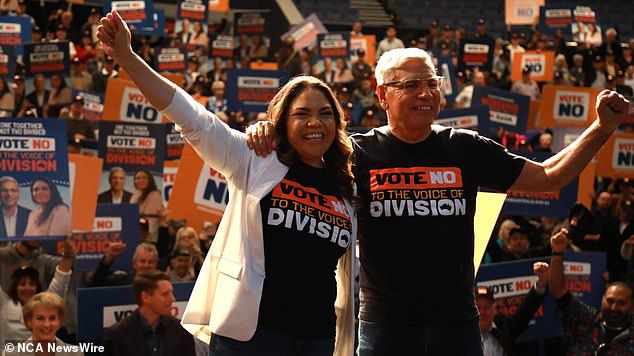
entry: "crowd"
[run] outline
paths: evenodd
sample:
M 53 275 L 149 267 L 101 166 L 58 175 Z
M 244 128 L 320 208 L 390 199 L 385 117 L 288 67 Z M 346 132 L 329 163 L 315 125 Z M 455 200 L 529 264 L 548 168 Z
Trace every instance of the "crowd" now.
M 207 354 L 205 346 L 201 348 L 169 316 L 173 299 L 171 282 L 196 281 L 215 234 L 216 224 L 207 222 L 202 226 L 188 226 L 187 221 L 169 219 L 150 174 L 140 171 L 135 174 L 136 193 L 124 191 L 120 175 L 126 173 L 116 168 L 110 171 L 110 190 L 99 195 L 99 202 L 120 203 L 138 203 L 145 217 L 140 220 L 141 244 L 131 247 L 120 241 L 112 242 L 93 273 L 72 272 L 74 253 L 71 243 L 66 243 L 61 257 L 43 253 L 39 241 L 20 241 L 0 247 L 0 316 L 0 343 L 16 339 L 75 344 L 77 314 L 76 289 L 80 287 L 131 285 L 139 308 L 131 318 L 107 331 L 104 341 L 111 354 L 124 354 L 118 347 L 132 340 L 146 340 L 147 345 L 161 349 L 163 353 Z M 153 68 L 152 54 L 159 44 L 188 47 L 189 56 L 183 89 L 196 99 L 205 98 L 206 107 L 233 128 L 242 131 L 262 115 L 228 111 L 225 93 L 228 69 L 248 67 L 253 61 L 275 61 L 280 69 L 288 69 L 292 76 L 303 74 L 318 77 L 332 88 L 342 106 L 349 127 L 375 128 L 385 124 L 387 117 L 376 94 L 375 63 L 366 62 L 364 49 L 357 50 L 357 59 L 354 64 L 342 59 L 318 58 L 315 48 L 293 49 L 293 39 L 286 38 L 279 48 L 269 48 L 268 40 L 260 35 L 238 36 L 233 59 L 211 57 L 208 52 L 209 37 L 200 23 L 184 21 L 179 25 L 181 29 L 160 40 L 133 34 L 132 49 Z M 614 178 L 596 179 L 593 206 L 589 209 L 577 206 L 571 208 L 568 220 L 558 220 L 548 217 L 502 216 L 487 248 L 486 262 L 499 262 L 554 255 L 553 266 L 562 251 L 604 251 L 607 257 L 605 283 L 626 282 L 607 289 L 632 294 L 626 284 L 634 284 L 634 261 L 630 262 L 634 244 L 634 181 Z M 33 76 L 33 91 L 26 92 L 25 79 L 30 75 L 19 68 L 11 82 L 0 78 L 0 116 L 62 118 L 68 120 L 68 140 L 75 143 L 94 140 L 98 134 L 96 125 L 85 118 L 83 112 L 84 98 L 71 95 L 73 89 L 104 93 L 109 79 L 118 76 L 118 65 L 96 42 L 97 23 L 102 14 L 95 8 L 80 26 L 71 11 L 61 9 L 39 22 L 26 13 L 25 0 L 1 1 L 0 10 L 14 16 L 29 17 L 33 24 L 33 41 L 70 41 L 71 75 Z M 556 52 L 553 84 L 612 89 L 630 98 L 634 89 L 634 39 L 622 44 L 615 29 L 608 28 L 602 38 L 577 35 L 577 48 L 567 48 L 562 34 L 547 36 L 536 31 L 530 34 L 508 32 L 507 38 L 496 38 L 492 71 L 474 69 L 456 73 L 457 95 L 455 102 L 440 101 L 443 108 L 470 108 L 473 86 L 491 86 L 527 95 L 540 100 L 542 83 L 532 82 L 526 69 L 520 81 L 510 80 L 513 54 L 527 50 L 552 50 Z M 65 219 L 58 216 L 68 213 L 63 202 L 55 201 L 54 186 L 45 180 L 33 181 L 32 198 L 39 204 L 37 211 L 23 212 L 16 202 L 14 182 L 3 178 L 0 182 L 0 202 L 4 216 L 16 216 L 12 219 L 0 219 L 0 236 L 26 235 L 39 229 L 55 230 Z M 387 27 L 385 36 L 377 45 L 376 58 L 390 49 L 412 47 L 451 57 L 456 65 L 459 40 L 468 36 L 464 30 L 434 22 L 429 25 L 426 36 L 399 39 L 396 27 Z M 553 131 L 543 127 L 542 132 L 531 142 L 503 132 L 495 139 L 510 148 L 552 152 Z M 586 309 L 561 286 L 554 292 L 561 308 L 577 315 Z M 126 249 L 134 251 L 131 271 L 112 270 L 113 263 Z M 474 37 L 491 38 L 486 29 L 486 20 L 477 21 Z M 145 334 L 135 337 L 126 330 L 134 323 L 141 323 Z M 45 201 L 37 195 L 44 184 L 53 192 Z M 352 33 L 363 34 L 361 23 L 354 23 Z M 53 319 L 52 326 L 39 326 L 43 318 Z M 538 291 L 543 300 L 545 282 L 540 280 Z M 487 290 L 478 295 L 492 302 L 493 298 Z M 493 328 L 481 325 L 483 337 Z M 625 335 L 621 340 L 634 340 L 634 333 Z M 483 305 L 480 312 L 484 315 L 491 306 Z M 535 271 L 543 276 L 542 266 Z

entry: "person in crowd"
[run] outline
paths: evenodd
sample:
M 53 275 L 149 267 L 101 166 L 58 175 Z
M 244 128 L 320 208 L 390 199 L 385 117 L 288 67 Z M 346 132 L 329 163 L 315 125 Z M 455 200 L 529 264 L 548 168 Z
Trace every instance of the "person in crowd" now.
M 112 271 L 111 267 L 116 257 L 120 256 L 126 248 L 126 244 L 120 241 L 113 241 L 107 247 L 103 257 L 96 268 L 90 284 L 94 287 L 118 285 L 127 285 L 131 283 L 135 275 L 143 271 L 156 269 L 158 261 L 158 252 L 155 246 L 150 243 L 141 243 L 137 245 L 132 260 L 132 271 Z
M 93 87 L 95 92 L 101 93 L 105 93 L 106 88 L 108 80 L 118 76 L 118 71 L 115 70 L 115 65 L 114 60 L 111 56 L 107 55 L 103 59 L 103 65 L 100 70 L 99 70 L 93 74 Z
M 0 179 L 0 210 L 2 213 L 2 219 L 0 219 L 0 240 L 6 240 L 7 238 L 20 237 L 24 235 L 24 232 L 27 226 L 28 218 L 31 211 L 29 209 L 19 205 L 20 192 L 18 180 L 10 176 L 2 176 Z
M 187 43 L 188 45 L 196 47 L 209 47 L 209 38 L 205 30 L 202 22 L 196 21 L 193 25 L 193 32 L 191 34 Z
M 54 38 L 49 41 L 52 42 L 67 42 L 69 47 L 68 54 L 70 58 L 77 56 L 77 53 L 74 42 L 68 35 L 68 31 L 69 31 L 71 27 L 67 27 L 61 23 L 56 26 Z
M 626 281 L 627 263 L 627 259 L 622 258 L 628 256 L 627 252 L 622 253 L 623 244 L 627 241 L 626 247 L 630 244 L 629 239 L 634 233 L 634 201 L 628 198 L 619 201 L 616 215 L 617 219 L 611 220 L 602 233 L 601 237 L 604 241 L 605 245 L 607 262 L 608 282 Z
M 351 71 L 355 81 L 355 86 L 359 87 L 362 80 L 367 79 L 369 80 L 373 75 L 373 69 L 371 65 L 367 62 L 365 58 L 366 52 L 362 47 L 357 50 L 357 59 L 352 65 Z
M 52 117 L 56 118 L 60 116 L 60 112 L 63 107 L 71 103 L 72 99 L 72 90 L 67 84 L 64 78 L 61 74 L 54 74 L 50 76 L 50 81 L 52 90 L 50 94 L 48 102 L 44 113 L 45 117 Z
M 511 92 L 513 92 L 529 96 L 533 100 L 537 100 L 541 99 L 541 94 L 539 86 L 536 81 L 531 79 L 531 73 L 530 68 L 526 67 L 522 69 L 522 79 L 518 81 L 514 81 L 511 88 Z
M 233 51 L 233 56 L 239 61 L 241 68 L 248 68 L 249 59 L 248 57 L 251 50 L 251 46 L 249 44 L 249 38 L 247 33 L 241 33 L 238 38 L 238 42 L 236 46 Z
M 87 140 L 94 141 L 96 140 L 95 129 L 92 122 L 84 116 L 84 98 L 77 94 L 72 100 L 68 114 L 67 121 L 67 139 L 79 142 Z
M 511 229 L 509 233 L 508 242 L 501 248 L 497 243 L 490 241 L 487 247 L 487 252 L 491 258 L 492 262 L 500 262 L 541 257 L 548 255 L 550 251 L 549 246 L 537 246 L 531 248 L 528 234 L 526 230 L 520 227 L 516 227 Z
M 361 135 L 352 135 L 355 145 L 353 170 L 361 203 L 358 208 L 361 264 L 360 283 L 361 290 L 359 356 L 390 354 L 421 354 L 421 350 L 427 349 L 426 354 L 435 354 L 439 350 L 448 354 L 482 354 L 482 347 L 473 295 L 473 266 L 475 194 L 480 186 L 503 191 L 539 192 L 557 190 L 578 175 L 625 118 L 629 107 L 628 101 L 615 92 L 603 91 L 598 95 L 596 108 L 599 118 L 567 148 L 541 163 L 515 156 L 496 143 L 475 133 L 432 125 L 439 112 L 442 79 L 437 77 L 434 65 L 426 52 L 415 48 L 390 50 L 380 58 L 375 71 L 377 82 L 377 95 L 388 116 L 388 125 Z M 438 185 L 422 178 L 417 184 L 406 178 L 438 172 L 429 167 L 435 167 L 456 177 L 442 181 L 463 192 L 462 200 L 407 199 Z M 274 139 L 270 123 L 262 122 L 249 131 L 250 143 L 258 153 L 263 155 L 272 151 Z M 384 238 L 391 235 L 396 220 L 403 231 L 413 231 L 409 236 L 400 234 L 398 244 L 391 244 Z M 432 332 L 437 336 L 433 343 L 409 336 Z M 441 296 L 428 292 L 429 284 L 444 291 Z M 423 275 L 426 283 L 412 285 L 411 281 Z M 395 189 L 405 189 L 404 194 L 392 195 L 385 192 Z M 441 275 L 426 272 L 436 270 L 439 263 L 445 269 Z M 419 231 L 425 231 L 428 238 L 421 239 Z
M 515 340 L 526 328 L 542 304 L 545 296 L 549 278 L 549 265 L 544 262 L 535 262 L 532 267 L 537 279 L 515 312 L 509 315 L 504 315 L 498 312 L 495 297 L 491 290 L 486 287 L 477 286 L 475 300 L 480 316 L 479 324 L 482 337 L 485 356 L 502 355 L 517 355 L 521 351 L 523 355 L 537 354 L 538 350 L 533 343 L 525 343 L 515 344 Z M 531 350 L 526 350 L 527 346 Z
M 567 236 L 568 231 L 563 229 L 551 238 L 552 255 L 550 265 L 549 291 L 557 302 L 565 333 L 568 340 L 568 354 L 625 355 L 634 354 L 634 331 L 631 327 L 634 308 L 632 288 L 623 282 L 615 282 L 608 285 L 602 299 L 600 310 L 593 309 L 571 294 L 568 289 L 564 269 L 564 252 L 570 241 Z
M 98 197 L 98 203 L 109 203 L 114 204 L 129 203 L 133 194 L 124 189 L 126 180 L 126 172 L 122 167 L 116 166 L 110 169 L 108 180 L 110 187 L 110 189 L 99 194 Z
M 139 205 L 139 212 L 142 217 L 147 217 L 149 224 L 150 242 L 156 241 L 158 232 L 159 220 L 164 210 L 163 198 L 156 184 L 154 177 L 148 170 L 140 169 L 135 174 L 133 180 L 136 191 L 133 194 L 130 200 L 130 203 L 137 204 Z
M 176 240 L 176 234 L 178 230 L 182 227 L 186 226 L 186 220 L 178 219 L 172 219 L 168 218 L 169 212 L 165 210 L 162 217 L 161 222 L 159 227 L 158 238 L 156 245 L 158 251 L 159 259 L 160 260 L 170 255 L 174 248 Z
M 14 109 L 13 114 L 12 112 L 13 117 L 22 117 L 19 115 L 24 113 L 21 112 L 26 95 L 26 89 L 24 81 L 24 76 L 17 74 L 13 78 L 13 82 L 12 86 L 14 99 Z
M 191 31 L 191 24 L 189 20 L 190 19 L 184 18 L 181 23 L 181 27 L 180 31 L 177 32 L 175 38 L 176 36 L 177 43 L 179 43 L 185 45 L 189 43 L 190 37 L 192 37 L 193 33 Z
M 56 185 L 49 179 L 42 177 L 37 177 L 31 183 L 31 196 L 36 208 L 30 212 L 27 225 L 23 236 L 67 236 L 72 232 L 70 208 L 63 200 L 61 195 Z
M 339 86 L 352 84 L 354 82 L 354 78 L 351 71 L 348 66 L 345 58 L 340 57 L 336 59 L 336 65 L 337 69 L 335 70 L 335 74 L 333 80 L 334 84 Z
M 61 327 L 66 315 L 66 310 L 63 298 L 54 293 L 46 291 L 34 295 L 23 307 L 23 316 L 25 324 L 31 332 L 30 337 L 26 341 L 35 344 L 40 344 L 45 353 L 60 356 L 82 356 L 85 354 L 77 348 L 70 348 L 68 344 L 59 339 L 56 334 Z M 42 354 L 35 350 L 24 352 L 17 348 L 11 352 L 5 351 L 5 356 L 34 356 Z M 54 349 L 63 350 L 50 353 L 48 344 L 55 344 Z
M 248 55 L 250 62 L 251 60 L 266 59 L 269 55 L 269 48 L 263 38 L 261 34 L 254 34 L 251 38 L 251 47 Z
M 5 77 L 0 77 L 0 117 L 13 117 L 13 113 L 15 109 L 15 100 L 14 96 L 10 90 L 10 88 L 7 84 Z
M 283 70 L 287 70 L 290 72 L 290 76 L 293 77 L 298 75 L 302 73 L 301 57 L 298 50 L 294 48 L 295 43 L 295 39 L 291 36 L 286 36 L 283 40 L 281 45 L 276 54 L 278 66 L 278 69 Z
M 29 14 L 27 12 L 26 0 L 17 0 L 17 7 L 15 13 L 11 14 L 12 15 L 18 17 L 23 17 L 28 19 L 31 24 L 32 28 L 36 26 L 36 23 L 34 18 Z
M 376 57 L 378 60 L 382 55 L 382 54 L 392 49 L 399 48 L 405 48 L 403 41 L 397 37 L 397 32 L 395 26 L 388 26 L 386 30 L 386 36 L 379 42 L 377 46 Z
M 190 252 L 191 260 L 190 267 L 195 276 L 198 276 L 205 257 L 200 247 L 198 232 L 193 228 L 189 226 L 183 226 L 176 231 L 175 241 L 172 253 L 176 252 L 178 250 L 185 249 Z M 159 268 L 163 269 L 168 266 L 170 261 L 169 260 L 159 263 Z
M 352 103 L 360 106 L 363 110 L 367 110 L 375 107 L 375 94 L 371 87 L 371 82 L 367 79 L 363 79 L 360 83 L 359 87 L 353 91 L 351 98 Z
M 185 139 L 196 148 L 202 158 L 227 178 L 231 197 L 226 213 L 227 218 L 222 221 L 182 319 L 182 324 L 200 338 L 214 334 L 210 346 L 210 355 L 220 355 L 230 351 L 237 355 L 280 355 L 290 349 L 297 353 L 350 355 L 353 351 L 352 252 L 355 245 L 356 223 L 349 200 L 353 197 L 353 182 L 349 157 L 352 150 L 344 129 L 341 109 L 331 89 L 314 77 L 300 76 L 289 81 L 270 102 L 268 112 L 281 139 L 279 154 L 260 159 L 247 147 L 245 135 L 232 130 L 178 87 L 160 76 L 134 55 L 130 48 L 130 32 L 117 12 L 113 11 L 102 19 L 98 34 L 107 52 L 115 57 L 149 101 L 168 117 L 175 121 Z M 323 228 L 314 230 L 307 225 L 286 226 L 281 223 L 286 212 L 277 205 L 281 200 L 314 209 L 303 221 L 313 219 Z M 296 188 L 309 193 L 314 204 L 295 196 Z M 340 222 L 334 225 L 321 221 L 325 214 Z M 227 269 L 243 263 L 239 277 Z M 279 346 L 263 351 L 272 342 Z M 332 238 L 314 240 L 324 234 Z M 288 210 L 288 214 L 301 214 Z
M 193 337 L 181 326 L 178 320 L 173 317 L 171 312 L 172 304 L 175 300 L 172 283 L 169 276 L 165 272 L 154 270 L 139 272 L 132 282 L 132 289 L 138 307 L 134 312 L 105 330 L 104 335 L 105 356 L 134 355 L 151 355 L 164 356 L 173 355 L 192 356 L 196 355 Z
M 352 26 L 350 33 L 351 36 L 359 36 L 363 35 L 363 27 L 361 21 L 355 21 Z
M 521 46 L 520 41 L 521 43 L 521 38 L 519 34 L 520 33 L 514 32 L 511 35 L 510 45 L 509 43 L 506 48 L 509 50 L 509 57 L 511 65 L 512 65 L 513 59 L 515 53 L 521 53 L 525 52 L 525 48 Z
M 476 86 L 485 86 L 486 82 L 484 72 L 478 70 L 473 72 L 472 84 L 465 86 L 458 94 L 455 99 L 455 108 L 467 108 L 471 107 L 471 100 L 473 95 L 473 91 Z
M 34 90 L 28 94 L 27 94 L 24 102 L 23 107 L 19 116 L 23 116 L 26 111 L 30 109 L 36 111 L 36 116 L 42 117 L 44 114 L 44 107 L 48 105 L 49 98 L 51 93 L 45 86 L 45 78 L 42 74 L 38 74 L 34 76 L 33 82 L 34 86 Z
M 208 252 L 217 232 L 218 224 L 210 221 L 205 221 L 203 224 L 199 234 L 199 239 L 200 249 L 206 257 L 207 252 Z
M 336 73 L 336 72 L 332 67 L 332 59 L 329 57 L 325 57 L 323 60 L 324 70 L 320 72 L 318 78 L 323 81 L 329 85 L 333 86 L 334 84 L 334 80 Z
M 82 32 L 81 40 L 76 47 L 77 56 L 72 58 L 78 58 L 80 62 L 84 63 L 88 60 L 96 57 L 97 53 L 92 38 L 92 34 L 90 30 L 86 30 Z
M 228 113 L 228 104 L 227 100 L 225 96 L 225 83 L 218 80 L 213 82 L 211 88 L 213 96 L 208 99 L 206 107 L 210 112 L 216 113 L 223 112 L 226 114 Z
M 196 280 L 196 275 L 192 267 L 192 253 L 187 249 L 176 249 L 170 256 L 169 265 L 167 269 L 167 272 L 172 282 L 187 282 Z
M 496 87 L 507 90 L 511 88 L 511 83 L 510 78 L 511 74 L 510 53 L 508 49 L 504 48 L 499 56 L 495 56 L 493 62 L 492 68 L 491 77 Z
M 577 53 L 573 55 L 573 66 L 570 70 L 569 75 L 573 86 L 584 86 L 586 81 L 586 71 L 584 67 L 584 59 L 583 54 Z
M 585 77 L 585 86 L 589 86 L 593 88 L 601 89 L 605 88 L 606 77 L 605 68 L 605 60 L 602 56 L 598 55 L 594 57 L 592 68 Z
M 70 71 L 70 75 L 69 77 L 71 86 L 73 89 L 80 90 L 92 91 L 93 87 L 93 78 L 91 74 L 86 71 L 82 69 L 82 62 L 78 57 L 74 57 L 71 61 Z

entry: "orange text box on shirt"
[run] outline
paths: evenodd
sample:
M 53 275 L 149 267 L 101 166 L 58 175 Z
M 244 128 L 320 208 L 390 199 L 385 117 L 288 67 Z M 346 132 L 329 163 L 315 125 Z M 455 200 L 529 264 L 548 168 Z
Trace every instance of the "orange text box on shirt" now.
M 511 79 L 514 81 L 522 80 L 522 69 L 527 66 L 531 71 L 530 78 L 535 81 L 540 82 L 548 82 L 553 80 L 554 72 L 554 61 L 555 51 L 543 51 L 539 52 L 535 51 L 527 51 L 522 53 L 515 53 L 512 60 L 513 65 Z
M 72 188 L 71 205 L 75 209 L 72 209 L 72 225 L 73 231 L 91 231 L 95 217 L 99 184 L 99 178 L 101 174 L 103 162 L 101 158 L 83 155 L 73 154 L 69 154 L 69 162 Z
M 227 182 L 223 176 L 204 163 L 190 145 L 185 145 L 175 181 L 173 185 L 168 203 L 169 217 L 177 219 L 186 219 L 189 225 L 200 228 L 205 221 L 218 222 L 222 216 L 228 200 L 228 187 Z
M 573 87 L 549 85 L 544 85 L 542 93 L 542 103 L 538 117 L 538 127 L 568 126 L 569 127 L 586 127 L 592 123 L 597 117 L 595 106 L 596 104 L 596 96 L 600 93 L 601 89 L 578 87 Z
M 357 58 L 357 49 L 362 48 L 365 50 L 365 62 L 373 66 L 376 62 L 376 56 L 375 52 L 376 46 L 376 35 L 354 35 L 350 37 L 350 51 L 352 55 L 350 59 L 352 63 L 356 62 Z
M 634 178 L 634 134 L 617 133 L 612 136 L 599 152 L 598 157 L 598 164 L 597 175 L 603 177 Z
M 545 5 L 545 0 L 505 0 L 505 23 L 508 25 L 528 25 L 537 24 L 539 17 L 539 7 Z
M 132 81 L 116 78 L 111 78 L 108 81 L 104 103 L 104 108 L 102 116 L 102 120 L 115 121 L 121 121 L 137 123 L 165 123 L 170 122 L 166 116 L 161 114 L 157 109 L 153 107 Z

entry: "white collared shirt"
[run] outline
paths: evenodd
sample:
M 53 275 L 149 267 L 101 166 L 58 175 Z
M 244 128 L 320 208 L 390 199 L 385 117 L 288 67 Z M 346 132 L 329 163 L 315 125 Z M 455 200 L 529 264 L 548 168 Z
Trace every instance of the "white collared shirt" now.
M 17 218 L 17 208 L 15 212 L 15 213 L 11 215 L 6 215 L 6 214 L 3 209 L 3 216 L 5 228 L 7 235 L 5 236 L 10 237 L 12 237 L 16 235 Z
M 493 323 L 491 329 L 488 330 L 483 336 L 484 356 L 504 356 L 504 351 L 502 345 L 492 334 L 492 330 L 496 328 L 495 322 Z

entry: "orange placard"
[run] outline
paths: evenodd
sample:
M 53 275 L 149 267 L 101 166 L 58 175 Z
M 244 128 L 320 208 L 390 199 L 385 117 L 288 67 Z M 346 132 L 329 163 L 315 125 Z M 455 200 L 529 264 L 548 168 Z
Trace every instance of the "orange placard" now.
M 118 78 L 112 78 L 108 80 L 104 102 L 104 107 L 102 116 L 102 120 L 113 121 L 121 121 L 139 123 L 165 123 L 170 122 L 166 116 L 159 113 L 157 109 L 153 107 L 132 81 Z
M 598 157 L 598 164 L 597 175 L 603 177 L 634 178 L 634 135 L 626 133 L 617 133 L 612 136 L 599 152 Z
M 266 70 L 277 71 L 278 69 L 278 64 L 275 62 L 254 61 L 250 63 L 250 69 L 259 70 Z
M 166 206 L 171 195 L 171 191 L 177 175 L 180 164 L 180 160 L 170 160 L 164 161 L 163 178 L 163 195 L 164 203 Z
M 185 83 L 185 78 L 183 74 L 182 73 L 166 72 L 160 72 L 159 74 L 174 83 L 180 87 L 183 87 Z M 128 74 L 121 68 L 120 68 L 118 73 L 118 77 L 119 79 L 132 80 Z
M 376 35 L 355 35 L 350 37 L 350 50 L 351 54 L 350 59 L 352 63 L 356 62 L 357 58 L 358 58 L 356 54 L 359 48 L 363 48 L 365 51 L 365 61 L 373 66 L 376 62 L 376 57 L 375 53 L 376 45 Z
M 539 17 L 539 7 L 545 5 L 545 0 L 505 0 L 505 23 L 508 25 L 530 25 L 537 24 Z
M 208 5 L 209 12 L 210 11 L 221 12 L 225 13 L 228 12 L 229 8 L 229 0 L 209 0 Z
M 597 162 L 591 161 L 584 169 L 579 175 L 577 201 L 581 202 L 584 206 L 588 207 L 592 206 L 593 195 L 594 191 L 594 181 L 596 173 L 597 167 Z
M 97 198 L 102 167 L 103 163 L 103 159 L 90 156 L 75 154 L 69 154 L 69 173 L 71 185 L 72 227 L 75 232 L 86 231 L 92 231 L 94 221 L 96 212 Z
M 218 222 L 225 210 L 228 199 L 228 186 L 224 177 L 219 173 L 204 163 L 190 145 L 185 145 L 175 181 L 171 191 L 168 203 L 169 217 L 176 219 L 186 219 L 189 225 L 199 228 L 205 221 Z
M 527 123 L 527 129 L 534 129 L 538 128 L 537 123 L 537 115 L 538 115 L 541 104 L 541 100 L 531 100 L 530 103 L 528 116 Z
M 527 51 L 522 53 L 515 53 L 512 60 L 513 65 L 511 79 L 514 81 L 522 80 L 522 69 L 527 66 L 531 71 L 530 78 L 535 81 L 540 82 L 549 82 L 553 80 L 554 72 L 554 63 L 555 51 Z
M 538 127 L 568 126 L 571 127 L 586 127 L 592 123 L 597 117 L 595 106 L 597 96 L 601 90 L 593 88 L 544 85 L 542 92 L 542 101 L 538 117 Z

